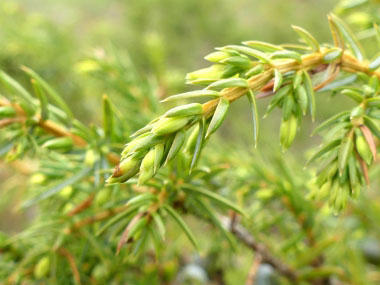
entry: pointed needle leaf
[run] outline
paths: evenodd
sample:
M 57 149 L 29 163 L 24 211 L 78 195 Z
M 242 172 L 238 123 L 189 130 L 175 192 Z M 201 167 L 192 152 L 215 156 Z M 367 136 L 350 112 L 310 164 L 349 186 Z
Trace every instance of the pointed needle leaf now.
M 344 172 L 346 168 L 348 163 L 348 159 L 352 152 L 353 148 L 353 133 L 351 130 L 342 140 L 339 147 L 338 158 L 338 165 L 340 174 L 341 176 Z
M 202 149 L 204 138 L 205 119 L 201 119 L 199 122 L 199 127 L 198 136 L 196 142 L 194 153 L 192 159 L 190 167 L 190 174 L 191 172 L 195 166 L 199 158 Z
M 254 142 L 255 148 L 257 147 L 259 131 L 259 126 L 258 113 L 256 101 L 255 97 L 252 91 L 250 89 L 249 92 L 247 94 L 248 99 L 250 103 L 252 118 L 253 124 Z
M 103 127 L 105 134 L 106 138 L 110 138 L 112 136 L 114 127 L 114 121 L 113 112 L 112 108 L 111 103 L 107 95 L 103 95 Z
M 309 164 L 316 160 L 329 151 L 333 149 L 339 145 L 341 141 L 340 139 L 337 139 L 333 141 L 324 146 L 318 151 L 308 160 L 307 164 Z
M 318 51 L 319 51 L 320 47 L 318 42 L 309 32 L 302 28 L 298 26 L 292 25 L 293 30 L 310 46 L 313 50 Z
M 315 96 L 313 87 L 311 79 L 307 71 L 305 69 L 303 73 L 304 74 L 304 78 L 303 79 L 304 85 L 308 98 L 308 102 L 311 116 L 313 121 L 315 120 L 316 110 Z
M 362 46 L 361 48 L 360 44 L 353 33 L 349 28 L 340 18 L 333 14 L 331 14 L 331 18 L 336 27 L 339 31 L 342 37 L 352 52 L 359 61 L 363 61 L 364 58 L 363 53 Z
M 237 205 L 229 200 L 215 193 L 208 190 L 191 185 L 186 184 L 186 185 L 181 186 L 183 190 L 192 192 L 203 196 L 214 201 L 243 215 L 245 215 L 244 211 Z
M 220 220 L 217 215 L 212 208 L 207 202 L 202 199 L 198 197 L 195 198 L 195 199 L 197 203 L 200 207 L 204 209 L 204 210 L 208 215 L 211 219 L 214 224 L 222 233 L 227 240 L 231 247 L 231 248 L 236 249 L 236 244 L 234 240 L 232 239 L 231 235 L 225 228 L 222 224 Z
M 170 147 L 169 153 L 168 154 L 166 158 L 165 164 L 166 164 L 174 158 L 184 143 L 186 134 L 184 130 L 181 130 L 176 133 L 176 134 L 172 144 Z
M 7 87 L 12 89 L 16 91 L 24 100 L 33 105 L 34 105 L 33 98 L 31 94 L 19 83 L 3 71 L 0 71 L 0 78 Z
M 57 92 L 40 76 L 34 71 L 31 69 L 27 67 L 23 66 L 21 69 L 25 72 L 31 77 L 36 80 L 47 93 L 50 97 L 58 106 L 64 110 L 69 120 L 73 119 L 73 114 L 68 106 Z
M 166 211 L 176 222 L 179 225 L 186 235 L 196 249 L 199 250 L 199 248 L 195 238 L 190 229 L 180 216 L 171 206 L 167 205 L 163 205 L 163 207 Z
M 226 115 L 228 111 L 229 105 L 229 100 L 226 98 L 222 97 L 219 101 L 218 105 L 217 106 L 206 133 L 206 138 L 207 138 L 219 128 L 225 118 Z
M 40 102 L 41 116 L 42 120 L 47 120 L 49 115 L 48 102 L 47 98 L 40 85 L 33 79 L 31 81 L 34 88 L 35 93 Z
M 197 91 L 192 91 L 184 93 L 173 95 L 161 101 L 161 102 L 165 102 L 182 99 L 197 98 L 210 97 L 216 99 L 214 98 L 218 98 L 222 95 L 217 91 L 213 90 L 195 90 Z

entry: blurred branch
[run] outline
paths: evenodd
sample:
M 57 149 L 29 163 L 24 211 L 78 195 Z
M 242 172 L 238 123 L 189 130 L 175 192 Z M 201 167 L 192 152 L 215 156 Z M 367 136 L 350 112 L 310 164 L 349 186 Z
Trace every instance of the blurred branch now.
M 101 221 L 119 213 L 124 211 L 128 206 L 129 205 L 124 205 L 122 206 L 106 210 L 95 215 L 90 217 L 85 218 L 76 222 L 70 227 L 67 228 L 63 231 L 67 234 L 70 234 L 76 230 L 82 227 L 96 222 Z
M 70 252 L 67 249 L 63 248 L 59 248 L 58 251 L 62 256 L 66 257 L 72 271 L 75 282 L 75 284 L 76 284 L 80 285 L 81 283 L 79 271 L 74 259 L 74 258 Z
M 255 252 L 261 255 L 262 259 L 262 263 L 266 263 L 272 265 L 274 269 L 287 278 L 293 282 L 297 282 L 298 278 L 298 274 L 291 268 L 281 260 L 274 256 L 272 254 L 265 245 L 255 240 L 255 239 L 242 225 L 237 222 L 237 217 L 234 213 L 232 218 L 222 217 L 221 220 L 225 228 L 229 230 L 233 235 L 249 248 Z
M 54 122 L 50 120 L 42 120 L 41 115 L 36 115 L 37 121 L 38 126 L 45 130 L 46 132 L 51 134 L 57 137 L 70 137 L 73 141 L 76 146 L 81 148 L 86 147 L 88 143 L 78 135 L 72 133 L 68 130 Z M 24 112 L 20 106 L 16 104 L 13 104 L 10 102 L 1 98 L 0 99 L 0 106 L 10 106 L 14 107 L 17 111 L 17 117 L 13 118 L 9 118 L 0 120 L 0 128 L 7 126 L 13 123 L 25 123 L 27 119 Z M 107 154 L 107 158 L 110 163 L 114 165 L 119 163 L 120 158 L 116 153 L 109 152 Z
M 246 285 L 253 285 L 255 284 L 255 280 L 259 267 L 262 262 L 262 257 L 260 254 L 256 253 L 254 260 L 252 264 L 246 281 Z
M 38 122 L 37 124 L 47 132 L 55 136 L 60 137 L 68 137 L 72 138 L 75 145 L 79 147 L 83 147 L 87 145 L 87 142 L 80 137 L 70 132 L 61 126 L 50 120 L 42 120 L 41 115 L 35 115 Z M 14 120 L 8 123 L 9 124 L 15 122 L 19 122 L 24 123 L 27 119 L 24 112 L 22 111 L 21 107 L 6 100 L 0 98 L 0 106 L 10 106 L 14 107 L 17 111 L 18 117 L 7 120 Z M 0 127 L 5 127 L 1 124 L 0 122 Z M 3 121 L 6 119 L 2 120 Z

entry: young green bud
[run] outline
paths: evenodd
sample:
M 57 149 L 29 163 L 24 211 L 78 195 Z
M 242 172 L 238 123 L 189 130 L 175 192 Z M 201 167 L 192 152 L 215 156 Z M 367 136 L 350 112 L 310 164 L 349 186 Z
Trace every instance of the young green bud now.
M 55 138 L 45 142 L 42 146 L 42 147 L 53 150 L 62 150 L 64 151 L 69 149 L 72 148 L 73 144 L 73 142 L 72 138 L 68 137 L 63 137 L 59 138 Z
M 335 205 L 335 201 L 339 193 L 339 191 L 340 185 L 338 180 L 336 178 L 334 181 L 333 179 L 332 185 L 330 190 L 329 201 L 329 205 L 333 207 Z
M 295 137 L 297 132 L 298 124 L 297 118 L 293 113 L 288 120 L 282 120 L 280 128 L 280 140 L 281 144 L 285 150 L 286 149 L 289 148 L 293 141 Z
M 197 115 L 201 115 L 203 112 L 202 104 L 196 103 L 191 103 L 189 104 L 188 104 L 176 107 L 172 109 L 165 113 L 164 117 L 173 117 L 186 116 Z
M 114 131 L 114 118 L 112 105 L 107 95 L 103 95 L 103 127 L 105 134 L 106 137 L 111 137 Z
M 372 87 L 368 85 L 364 85 L 362 89 L 363 92 L 365 97 L 367 98 L 372 97 L 375 91 Z
M 356 144 L 356 148 L 359 154 L 364 161 L 369 165 L 370 165 L 373 158 L 371 150 L 365 138 L 361 135 L 357 135 L 356 138 L 355 142 Z
M 29 180 L 31 184 L 33 184 L 37 185 L 41 184 L 45 182 L 47 178 L 44 174 L 40 173 L 37 173 L 33 174 L 30 178 L 30 180 Z
M 243 68 L 248 68 L 251 66 L 251 62 L 247 57 L 239 56 L 233 56 L 226 59 L 222 60 L 222 63 L 226 64 L 230 64 L 234 66 L 237 66 Z
M 128 158 L 121 161 L 119 165 L 119 170 L 121 171 L 121 175 L 129 174 L 133 172 L 137 165 L 139 166 L 140 162 L 132 157 L 130 158 Z M 115 174 L 114 176 L 116 176 Z
M 138 171 L 140 166 L 141 160 L 134 157 L 128 157 L 124 159 L 116 166 L 112 175 L 106 182 L 109 183 L 113 183 L 124 182 L 126 181 L 135 175 Z
M 190 135 L 186 143 L 185 150 L 186 152 L 191 154 L 194 153 L 195 148 L 198 135 L 199 131 L 199 126 L 196 126 Z
M 163 139 L 163 137 L 155 134 L 150 133 L 149 135 L 140 140 L 139 141 L 132 149 L 130 153 L 134 155 L 134 157 L 136 153 L 140 153 L 144 151 L 148 152 L 146 151 L 150 150 L 148 149 L 159 143 L 162 143 Z M 145 153 L 142 155 L 145 156 Z
M 34 269 L 34 275 L 36 279 L 41 279 L 47 276 L 50 270 L 50 259 L 47 255 L 39 260 L 35 268 Z
M 99 207 L 103 205 L 107 202 L 109 201 L 112 190 L 111 188 L 107 187 L 103 189 L 102 189 L 96 194 L 94 204 Z
M 219 79 L 225 67 L 225 65 L 221 64 L 216 64 L 210 67 L 201 69 L 187 74 L 186 76 L 186 80 L 188 81 L 192 81 L 200 79 Z
M 151 134 L 148 132 L 149 133 L 145 133 L 135 138 L 127 144 L 126 145 L 121 154 L 121 157 L 122 159 L 128 156 L 130 153 L 132 151 Z
M 59 192 L 59 196 L 64 199 L 69 199 L 73 192 L 73 187 L 70 185 L 65 187 Z
M 187 125 L 190 119 L 189 117 L 171 117 L 169 118 L 161 118 L 156 124 L 152 130 L 152 133 L 158 135 L 164 135 L 172 133 L 177 131 L 181 129 Z
M 329 195 L 332 183 L 332 181 L 331 180 L 327 180 L 322 186 L 316 196 L 317 199 L 322 200 L 328 197 Z
M 289 119 L 292 115 L 295 104 L 293 93 L 291 91 L 284 99 L 282 109 L 282 117 L 284 121 L 290 120 Z
M 138 180 L 138 184 L 141 185 L 147 182 L 154 174 L 155 151 L 153 148 L 152 148 L 147 154 L 142 161 L 140 168 L 139 178 Z
M 304 86 L 300 85 L 296 88 L 296 96 L 297 100 L 301 107 L 304 116 L 306 114 L 308 106 L 308 97 L 305 89 Z
M 93 165 L 95 162 L 96 158 L 96 154 L 94 150 L 92 149 L 88 149 L 86 152 L 84 161 L 85 165 L 89 166 L 93 166 Z
M 361 116 L 364 114 L 364 109 L 363 107 L 359 105 L 359 106 L 356 107 L 351 111 L 350 116 L 351 119 L 360 117 Z
M 0 109 L 0 118 L 3 117 L 12 117 L 16 115 L 16 112 L 14 108 L 10 106 L 1 106 Z
M 72 210 L 74 209 L 75 205 L 73 203 L 69 202 L 65 204 L 62 210 L 63 214 L 67 214 Z
M 91 277 L 92 277 L 98 282 L 102 282 L 106 281 L 107 278 L 109 274 L 109 272 L 106 266 L 102 264 L 97 264 L 92 271 Z
M 345 184 L 340 186 L 336 197 L 334 202 L 334 206 L 335 210 L 340 211 L 346 207 L 346 206 L 350 191 L 348 184 Z
M 220 51 L 216 51 L 214 52 L 213 52 L 204 57 L 207 61 L 213 62 L 217 63 L 230 57 L 232 56 L 228 52 Z
M 154 147 L 154 173 L 156 173 L 161 165 L 162 159 L 163 159 L 164 151 L 164 144 L 159 144 Z

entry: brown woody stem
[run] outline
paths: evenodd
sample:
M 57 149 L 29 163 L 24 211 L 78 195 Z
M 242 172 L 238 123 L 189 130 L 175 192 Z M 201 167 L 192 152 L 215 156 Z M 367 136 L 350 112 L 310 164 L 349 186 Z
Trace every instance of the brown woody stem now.
M 278 63 L 274 63 L 270 66 L 266 64 L 265 71 L 248 79 L 249 88 L 237 87 L 224 89 L 222 92 L 222 96 L 228 98 L 230 102 L 234 101 L 245 95 L 248 89 L 255 91 L 259 90 L 269 81 L 273 78 L 273 70 L 276 69 L 283 73 L 300 70 L 308 70 L 312 68 L 316 68 L 318 66 L 324 66 L 323 57 L 323 51 L 301 56 L 303 62 L 299 63 L 295 60 L 288 60 Z M 363 72 L 369 75 L 376 75 L 380 80 L 380 71 L 370 71 L 367 63 L 362 62 L 353 57 L 350 53 L 344 51 L 341 58 L 337 60 L 337 70 L 355 73 L 358 72 Z M 208 117 L 212 115 L 220 99 L 216 99 L 205 103 L 203 106 L 204 115 Z M 330 83 L 338 74 L 338 72 L 334 72 L 329 81 L 324 83 L 325 84 Z
M 298 279 L 298 275 L 295 270 L 290 267 L 281 260 L 274 256 L 268 249 L 265 245 L 255 240 L 255 239 L 242 225 L 237 223 L 235 214 L 231 219 L 226 217 L 222 217 L 222 221 L 226 228 L 238 239 L 245 245 L 261 256 L 262 260 L 262 263 L 266 263 L 272 265 L 275 270 L 293 282 L 292 284 L 296 283 Z
M 96 214 L 96 215 L 89 217 L 83 219 L 75 223 L 70 227 L 66 228 L 63 233 L 69 234 L 82 227 L 90 224 L 104 220 L 112 216 L 122 212 L 126 209 L 127 209 L 128 205 L 123 205 L 125 206 L 122 206 L 107 210 Z
M 79 136 L 72 133 L 68 130 L 62 126 L 50 120 L 43 120 L 39 115 L 35 115 L 38 122 L 37 125 L 43 129 L 47 132 L 57 137 L 70 137 L 73 141 L 74 145 L 78 147 L 82 148 L 87 146 L 87 142 Z M 0 120 L 0 128 L 7 126 L 13 123 L 25 123 L 27 118 L 25 113 L 19 105 L 10 102 L 1 98 L 0 99 L 0 106 L 11 106 L 15 108 L 17 112 L 17 117 Z M 107 154 L 107 158 L 110 163 L 114 165 L 119 164 L 120 157 L 116 154 L 111 152 Z

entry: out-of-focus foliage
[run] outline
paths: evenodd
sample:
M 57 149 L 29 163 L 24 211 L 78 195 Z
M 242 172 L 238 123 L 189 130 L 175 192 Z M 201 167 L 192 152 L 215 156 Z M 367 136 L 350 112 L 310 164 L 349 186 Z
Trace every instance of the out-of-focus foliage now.
M 380 22 L 380 12 L 379 1 L 375 0 L 343 0 L 338 3 L 335 9 L 336 13 L 340 14 L 341 16 L 345 17 L 346 21 L 354 27 L 357 33 L 359 38 L 362 39 L 363 45 L 365 45 L 367 50 L 373 53 L 379 51 L 375 46 L 371 44 L 373 39 L 377 37 L 379 42 L 380 36 L 379 28 Z
M 20 0 L 0 2 L 0 65 L 1 73 L 0 122 L 1 188 L 0 283 L 15 284 L 242 284 L 284 284 L 330 282 L 338 284 L 377 284 L 380 280 L 380 226 L 379 165 L 374 159 L 372 141 L 378 132 L 379 85 L 375 78 L 346 67 L 334 82 L 315 93 L 317 124 L 312 125 L 308 117 L 302 119 L 302 112 L 314 116 L 308 71 L 285 74 L 273 70 L 275 93 L 287 88 L 286 98 L 294 97 L 293 105 L 277 95 L 271 101 L 264 99 L 250 108 L 239 100 L 228 108 L 228 115 L 220 130 L 207 139 L 201 154 L 201 137 L 193 127 L 187 136 L 184 129 L 162 143 L 146 144 L 140 153 L 134 149 L 124 155 L 142 161 L 142 167 L 134 165 L 130 175 L 140 173 L 140 186 L 136 176 L 122 184 L 105 184 L 127 143 L 133 144 L 131 135 L 160 114 L 166 106 L 158 102 L 170 95 L 195 89 L 183 87 L 185 71 L 206 65 L 200 59 L 214 48 L 252 39 L 276 44 L 295 43 L 297 34 L 287 27 L 293 23 L 307 28 L 321 42 L 330 42 L 325 14 L 336 4 L 331 1 L 233 1 L 117 0 L 47 1 Z M 378 22 L 378 0 L 339 4 L 336 9 L 353 27 L 363 41 L 367 59 L 376 64 L 378 48 L 372 22 Z M 212 78 L 217 86 L 208 93 L 217 98 L 225 87 L 242 84 L 256 72 L 260 74 L 267 66 L 260 60 L 246 56 L 243 51 L 225 48 L 224 52 L 234 53 L 226 58 L 211 57 L 221 69 L 239 66 L 238 78 L 222 82 Z M 324 70 L 309 70 L 314 86 L 333 76 L 343 54 L 356 64 L 362 64 L 355 45 L 341 27 L 334 27 L 347 46 L 322 45 Z M 291 64 L 316 51 L 285 46 L 290 51 L 274 54 L 273 45 L 259 51 L 277 65 L 290 59 Z M 304 168 L 306 160 L 316 153 L 320 137 L 309 138 L 310 131 L 332 116 L 321 128 L 325 144 L 334 143 L 316 156 L 326 159 L 321 165 L 313 163 Z M 283 128 L 298 134 L 293 147 L 283 154 L 277 138 L 281 120 Z M 238 225 L 264 249 L 248 251 L 231 224 L 236 217 Z M 328 202 L 321 188 L 330 183 L 347 192 L 345 197 L 337 202 L 337 194 Z M 205 135 L 209 123 L 212 133 L 219 127 L 227 108 L 222 105 L 215 115 L 214 123 L 205 117 L 203 125 Z M 260 137 L 257 150 L 253 151 L 252 119 L 260 122 Z M 282 148 L 289 148 L 294 138 L 290 132 L 281 131 Z M 260 119 L 268 106 L 279 108 L 282 112 L 273 111 L 266 120 Z M 202 71 L 189 74 L 188 81 L 205 78 Z M 295 28 L 312 48 L 314 43 L 299 28 Z M 261 70 L 250 71 L 246 63 L 265 67 Z M 288 126 L 289 117 L 295 117 L 296 127 Z M 198 115 L 199 105 L 192 105 L 190 111 Z M 172 111 L 176 117 L 188 108 Z M 367 171 L 372 185 L 365 187 Z M 185 140 L 184 150 L 175 154 Z

